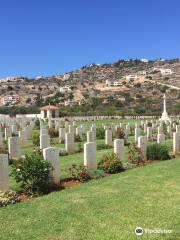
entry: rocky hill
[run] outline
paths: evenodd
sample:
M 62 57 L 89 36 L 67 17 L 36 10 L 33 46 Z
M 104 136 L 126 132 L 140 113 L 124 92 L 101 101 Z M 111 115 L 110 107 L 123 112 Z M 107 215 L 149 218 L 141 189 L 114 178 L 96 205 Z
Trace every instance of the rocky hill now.
M 169 110 L 178 103 L 180 96 L 180 59 L 173 59 L 171 60 L 156 60 L 152 61 L 142 60 L 119 60 L 118 62 L 111 64 L 101 64 L 103 65 L 92 64 L 88 66 L 83 66 L 81 69 L 57 76 L 49 77 L 43 77 L 36 79 L 29 79 L 21 77 L 1 81 L 0 89 L 1 97 L 1 104 L 4 104 L 3 100 L 11 96 L 19 96 L 19 100 L 5 104 L 8 105 L 14 104 L 20 106 L 25 105 L 25 106 L 37 104 L 46 104 L 51 103 L 63 106 L 70 106 L 91 104 L 96 106 L 101 106 L 111 107 L 115 106 L 116 109 L 123 109 L 124 112 L 135 113 L 147 113 L 152 111 L 156 112 L 160 111 L 162 103 L 162 96 L 166 91 L 168 102 Z

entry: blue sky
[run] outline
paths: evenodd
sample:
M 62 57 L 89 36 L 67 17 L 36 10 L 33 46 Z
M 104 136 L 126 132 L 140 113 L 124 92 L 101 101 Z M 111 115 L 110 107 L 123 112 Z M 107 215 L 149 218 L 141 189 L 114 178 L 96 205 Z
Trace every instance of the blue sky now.
M 180 57 L 180 0 L 78 0 L 31 0 L 27 1 L 23 0 L 0 0 L 0 77 L 15 75 L 35 76 L 40 75 L 45 75 L 45 76 L 67 72 L 78 68 L 86 64 L 94 63 L 107 63 L 114 62 L 122 58 L 175 58 Z

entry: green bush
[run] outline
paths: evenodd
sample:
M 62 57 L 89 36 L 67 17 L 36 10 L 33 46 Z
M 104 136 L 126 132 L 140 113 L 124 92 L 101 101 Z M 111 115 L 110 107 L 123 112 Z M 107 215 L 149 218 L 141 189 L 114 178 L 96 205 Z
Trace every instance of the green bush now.
M 74 137 L 75 142 L 82 142 L 82 138 L 78 135 L 75 135 L 75 139 Z
M 88 172 L 90 176 L 91 179 L 97 179 L 101 178 L 105 176 L 105 172 L 103 170 L 99 169 L 95 170 L 89 170 Z
M 83 152 L 83 147 L 82 143 L 78 143 L 76 153 L 80 153 Z
M 56 130 L 54 129 L 56 128 L 50 128 L 48 129 L 48 133 L 52 139 L 53 138 L 54 138 L 59 136 L 59 132 Z
M 166 160 L 170 159 L 169 150 L 168 152 L 168 147 L 165 145 L 164 144 L 154 143 L 155 144 L 148 145 L 147 150 L 147 159 L 150 160 Z
M 143 155 L 141 149 L 139 148 L 134 144 L 131 144 L 127 147 L 129 148 L 128 155 L 129 162 L 132 164 L 139 165 L 143 163 L 144 163 Z
M 39 146 L 40 144 L 40 134 L 38 132 L 34 132 L 32 135 L 32 142 L 35 146 Z
M 31 195 L 36 194 L 38 195 L 44 193 L 48 192 L 50 185 L 51 181 L 50 176 L 50 172 L 52 169 L 52 167 L 50 163 L 42 158 L 43 157 L 35 153 L 30 155 L 25 155 L 25 158 L 18 160 L 13 162 L 12 167 L 12 174 L 15 178 L 16 182 L 19 183 L 22 190 L 24 192 Z
M 99 139 L 104 139 L 105 137 L 105 130 L 102 128 L 96 128 L 96 138 Z
M 8 148 L 5 146 L 0 146 L 0 154 L 8 154 Z
M 122 128 L 117 128 L 116 135 L 116 137 L 120 139 L 124 139 L 125 137 L 124 129 Z
M 81 182 L 85 182 L 89 180 L 90 180 L 90 176 L 85 166 L 81 165 L 73 164 L 72 165 L 69 169 L 70 175 L 73 180 L 77 180 Z
M 118 173 L 124 171 L 123 165 L 118 156 L 114 153 L 108 153 L 104 155 L 98 164 L 98 168 L 106 172 L 106 173 L 110 173 L 113 174 Z
M 36 129 L 40 129 L 40 122 L 38 118 L 35 122 L 35 127 Z
M 97 146 L 97 150 L 111 149 L 113 147 L 108 145 L 101 143 L 103 144 L 98 144 Z

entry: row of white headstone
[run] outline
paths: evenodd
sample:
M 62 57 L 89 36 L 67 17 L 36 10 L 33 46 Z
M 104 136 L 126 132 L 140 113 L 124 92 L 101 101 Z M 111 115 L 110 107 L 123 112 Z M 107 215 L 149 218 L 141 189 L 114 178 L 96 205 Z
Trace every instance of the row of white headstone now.
M 60 167 L 59 148 L 53 147 L 48 147 L 43 149 L 43 155 L 44 159 L 52 163 L 52 168 L 51 175 L 53 183 L 58 184 L 59 184 L 60 180 Z M 97 161 L 96 154 L 97 150 L 96 143 L 94 142 L 89 142 L 84 144 L 84 166 L 89 170 L 96 170 L 97 168 Z M 0 190 L 3 191 L 7 191 L 9 188 L 9 172 L 8 155 L 6 154 L 0 154 Z M 123 161 L 124 157 L 124 140 L 122 139 L 117 139 L 115 140 L 114 141 L 114 152 L 119 158 L 119 159 Z
M 70 154 L 74 153 L 75 149 L 74 134 L 74 130 L 73 126 L 70 125 L 69 128 L 69 132 L 66 133 L 66 132 L 65 128 L 60 128 L 59 131 L 59 138 L 60 142 L 66 141 L 65 142 L 65 149 L 68 154 Z M 40 130 L 40 149 L 42 150 L 45 148 L 50 147 L 50 137 L 48 134 L 48 130 L 45 128 L 44 128 Z M 96 130 L 95 126 L 92 126 L 90 131 L 87 131 L 87 142 L 95 142 L 96 138 Z M 113 145 L 112 131 L 111 129 L 107 129 L 106 131 L 105 129 L 105 144 L 111 146 Z M 77 129 L 76 127 L 76 135 L 79 135 L 82 139 L 83 129 L 82 127 L 78 127 Z
M 54 183 L 58 183 L 60 179 L 60 169 L 59 152 L 59 148 L 50 147 L 50 138 L 48 132 L 46 128 L 41 128 L 40 141 L 40 145 L 43 150 L 43 155 L 45 160 L 51 161 L 53 168 L 53 170 L 51 174 L 53 179 Z M 96 128 L 93 124 L 90 131 L 87 132 L 87 143 L 84 144 L 84 165 L 89 169 L 97 169 L 96 152 L 96 142 L 95 144 L 96 136 Z M 8 182 L 8 155 L 4 154 L 0 154 L 0 190 L 7 190 L 9 185 Z M 60 133 L 61 138 L 62 136 L 62 130 L 65 134 L 65 139 L 66 150 L 69 154 L 74 152 L 74 127 L 69 126 L 69 132 L 65 133 L 65 129 L 61 128 Z M 140 132 L 139 128 L 136 125 L 135 132 L 135 137 L 137 140 L 138 147 L 141 149 L 144 158 L 146 158 L 147 144 L 147 137 L 145 136 L 139 136 Z M 9 137 L 9 150 L 10 156 L 19 157 L 19 152 L 20 140 L 15 137 Z M 114 152 L 118 155 L 121 160 L 123 159 L 124 151 L 124 139 L 115 139 L 114 142 Z M 176 132 L 173 133 L 173 149 L 175 153 L 179 151 L 180 147 L 180 128 L 178 124 L 176 127 Z M 106 129 L 105 134 L 105 141 L 107 145 L 113 145 L 112 134 L 112 129 Z M 165 135 L 162 133 L 158 133 L 158 143 L 164 143 L 165 139 Z M 83 128 L 82 126 L 78 128 L 78 131 L 76 127 L 76 134 L 83 133 Z M 147 127 L 146 132 L 147 130 L 147 136 L 151 134 L 151 127 Z M 29 133 L 30 136 L 34 124 L 32 124 Z

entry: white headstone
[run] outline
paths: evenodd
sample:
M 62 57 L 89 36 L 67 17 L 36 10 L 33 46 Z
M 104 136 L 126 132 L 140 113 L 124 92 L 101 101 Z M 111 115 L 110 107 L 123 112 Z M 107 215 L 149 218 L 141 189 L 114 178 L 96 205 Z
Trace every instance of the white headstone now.
M 95 140 L 94 136 L 94 132 L 92 131 L 88 131 L 87 134 L 87 142 L 94 142 Z
M 60 143 L 64 142 L 65 140 L 65 128 L 59 128 L 59 139 Z
M 20 138 L 18 137 L 10 137 L 8 140 L 8 149 L 10 157 L 15 159 L 19 159 L 21 156 L 20 142 Z
M 40 135 L 47 134 L 48 134 L 48 129 L 44 128 L 41 128 L 40 131 Z
M 152 138 L 152 127 L 147 127 L 147 138 L 150 139 Z
M 124 159 L 124 139 L 115 139 L 114 142 L 114 153 L 117 154 L 117 155 L 120 159 L 122 162 Z
M 58 185 L 60 182 L 60 166 L 59 153 L 59 149 L 55 147 L 50 147 L 43 149 L 43 156 L 45 160 L 49 161 L 52 165 L 53 169 L 51 173 L 52 179 L 54 183 Z
M 74 126 L 73 125 L 69 125 L 69 133 L 73 134 L 74 136 Z
M 80 137 L 81 139 L 82 137 L 82 128 L 81 127 L 77 127 L 76 130 L 76 135 Z
M 17 134 L 17 125 L 13 124 L 12 127 L 12 132 L 13 134 Z
M 135 142 L 137 143 L 138 142 L 138 138 L 140 135 L 140 128 L 139 127 L 135 127 Z
M 145 136 L 142 136 L 138 137 L 138 147 L 141 149 L 142 153 L 144 159 L 146 160 L 147 156 L 146 157 L 147 151 L 147 138 Z
M 92 170 L 90 169 L 96 170 L 97 168 L 96 152 L 96 143 L 92 142 L 91 142 L 84 144 L 84 166 L 86 166 L 88 170 Z
M 9 190 L 9 172 L 8 159 L 8 155 L 6 154 L 0 154 L 0 191 L 3 191 L 4 192 Z
M 3 147 L 3 134 L 0 130 L 0 147 Z
M 5 140 L 8 140 L 9 137 L 12 137 L 12 132 L 11 128 L 5 128 Z
M 112 136 L 112 130 L 109 129 L 105 131 L 105 144 L 111 146 L 113 145 Z
M 180 149 L 180 136 L 179 132 L 174 132 L 173 135 L 173 153 L 176 154 Z
M 41 135 L 40 136 L 40 149 L 42 149 L 50 147 L 50 136 L 47 134 L 43 134 Z
M 65 148 L 67 153 L 70 154 L 74 153 L 75 149 L 74 142 L 74 135 L 71 133 L 66 133 L 65 136 Z
M 157 143 L 164 144 L 165 142 L 165 135 L 163 134 L 158 134 L 157 137 Z

